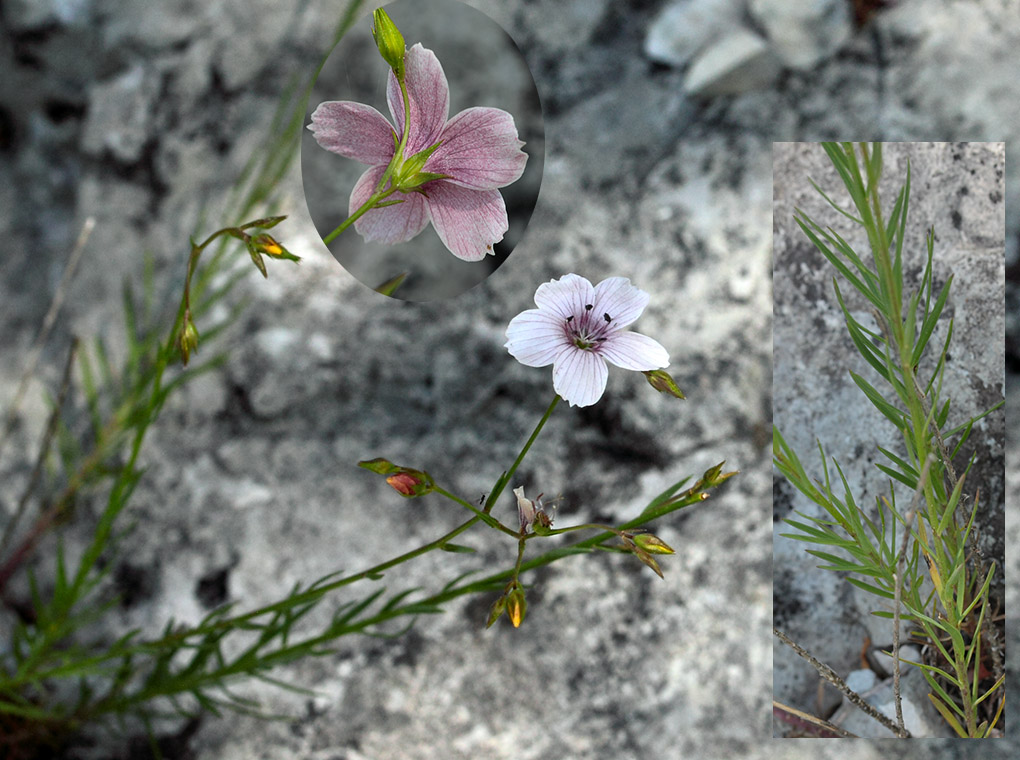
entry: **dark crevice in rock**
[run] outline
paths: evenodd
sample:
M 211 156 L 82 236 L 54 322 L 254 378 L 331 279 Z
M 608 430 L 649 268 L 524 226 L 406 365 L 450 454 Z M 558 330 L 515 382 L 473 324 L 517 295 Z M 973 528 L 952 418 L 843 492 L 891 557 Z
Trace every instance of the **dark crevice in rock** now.
M 229 578 L 231 570 L 231 566 L 227 566 L 214 569 L 199 579 L 195 589 L 195 596 L 205 609 L 212 609 L 226 602 L 229 596 Z

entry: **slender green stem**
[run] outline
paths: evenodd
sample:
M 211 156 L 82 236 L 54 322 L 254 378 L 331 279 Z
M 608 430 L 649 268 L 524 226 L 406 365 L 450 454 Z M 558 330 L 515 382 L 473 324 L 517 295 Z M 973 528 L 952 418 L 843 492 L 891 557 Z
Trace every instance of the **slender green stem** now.
M 512 576 L 512 581 L 516 581 L 518 580 L 526 548 L 526 543 L 527 535 L 521 535 L 518 542 L 518 552 L 516 561 Z
M 623 531 L 605 524 L 586 523 L 555 529 L 549 529 L 541 534 L 533 533 L 527 535 L 526 538 L 542 537 L 553 536 L 575 531 L 592 529 L 599 530 L 618 535 Z
M 376 205 L 389 196 L 396 192 L 396 188 L 392 187 L 382 191 L 376 191 L 368 200 L 327 236 L 322 241 L 327 245 L 366 213 L 376 207 Z
M 282 600 L 230 618 L 223 618 L 185 630 L 174 632 L 157 639 L 120 648 L 113 648 L 81 662 L 83 666 L 95 666 L 105 661 L 133 656 L 137 654 L 159 652 L 193 638 L 228 629 L 235 629 L 256 618 L 314 602 L 330 592 L 342 587 L 377 575 L 390 568 L 439 548 L 479 522 L 480 517 L 472 517 L 444 535 L 415 549 L 355 574 L 307 590 Z M 25 673 L 3 681 L 4 689 L 11 689 L 25 683 L 39 681 L 52 677 L 54 673 L 34 671 Z M 62 665 L 56 665 L 57 670 L 62 669 Z
M 489 526 L 516 538 L 519 537 L 519 532 L 513 530 L 494 517 L 478 508 L 473 504 L 466 500 L 449 492 L 438 486 L 433 486 L 433 492 L 443 496 L 463 506 L 474 514 Z
M 404 107 L 404 120 L 402 136 L 388 165 L 376 186 L 375 190 L 368 200 L 322 240 L 328 245 L 366 213 L 374 208 L 383 200 L 396 192 L 397 188 L 391 185 L 388 189 L 383 189 L 394 174 L 398 172 L 400 167 L 403 163 L 403 157 L 409 136 L 410 126 L 410 114 L 409 97 L 404 79 L 399 79 Z
M 520 465 L 560 400 L 559 395 L 555 395 L 552 401 L 519 454 L 515 461 L 507 472 L 499 478 L 486 500 L 483 510 L 487 515 L 489 513 Z
M 409 97 L 405 81 L 402 77 L 397 79 L 401 90 L 404 112 L 404 121 L 401 138 L 392 158 L 375 189 L 375 194 L 381 191 L 393 174 L 398 173 L 403 163 L 405 149 L 409 138 L 410 124 L 410 116 Z

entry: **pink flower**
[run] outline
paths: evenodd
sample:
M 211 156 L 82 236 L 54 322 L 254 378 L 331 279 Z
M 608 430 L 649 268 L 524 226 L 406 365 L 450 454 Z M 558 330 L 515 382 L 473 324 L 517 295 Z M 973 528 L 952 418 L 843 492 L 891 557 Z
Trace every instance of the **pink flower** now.
M 541 284 L 534 295 L 538 308 L 522 312 L 509 323 L 506 332 L 508 352 L 526 366 L 539 367 L 553 364 L 553 389 L 572 406 L 588 406 L 598 401 L 605 390 L 608 374 L 607 361 L 621 368 L 641 371 L 663 368 L 669 365 L 668 353 L 658 342 L 646 336 L 625 329 L 639 317 L 650 299 L 647 293 L 633 286 L 627 278 L 615 277 L 604 280 L 594 287 L 586 278 L 568 273 L 560 279 Z
M 501 240 L 508 227 L 506 208 L 498 189 L 519 179 L 527 161 L 511 114 L 490 106 L 469 108 L 448 119 L 449 89 L 443 69 L 433 52 L 416 43 L 405 55 L 405 78 L 411 114 L 408 140 L 401 158 L 405 159 L 438 144 L 420 171 L 447 176 L 424 183 L 419 190 L 399 191 L 388 199 L 402 202 L 368 211 L 354 223 L 355 229 L 367 240 L 390 244 L 410 241 L 431 222 L 443 243 L 456 257 L 473 262 L 493 253 L 493 244 Z M 323 102 L 315 109 L 310 127 L 320 147 L 371 166 L 357 182 L 350 197 L 349 213 L 353 213 L 371 197 L 393 157 L 404 128 L 404 105 L 399 83 L 391 70 L 386 94 L 395 127 L 372 106 L 346 101 Z

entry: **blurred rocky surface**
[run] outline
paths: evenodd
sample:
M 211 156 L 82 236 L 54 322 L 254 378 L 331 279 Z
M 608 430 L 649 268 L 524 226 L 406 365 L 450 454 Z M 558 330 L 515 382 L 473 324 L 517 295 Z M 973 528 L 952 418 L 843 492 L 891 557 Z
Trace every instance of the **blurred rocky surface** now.
M 622 557 L 576 557 L 537 575 L 524 628 L 482 630 L 489 599 L 456 604 L 399 639 L 343 641 L 337 654 L 290 667 L 279 675 L 316 691 L 310 699 L 252 683 L 238 687 L 290 721 L 207 718 L 182 730 L 171 758 L 409 758 L 768 757 L 780 746 L 769 743 L 771 542 L 768 537 L 771 399 L 771 143 L 832 137 L 1007 141 L 1007 248 L 1016 260 L 1017 83 L 1007 64 L 1020 36 L 1016 1 L 978 0 L 936 6 L 917 0 L 895 2 L 808 72 L 789 67 L 770 86 L 729 95 L 688 97 L 683 83 L 701 48 L 667 67 L 651 48 L 651 31 L 670 5 L 656 0 L 473 1 L 518 43 L 535 77 L 545 114 L 547 162 L 538 208 L 516 254 L 483 284 L 452 301 L 410 305 L 376 295 L 337 266 L 311 229 L 296 168 L 278 188 L 275 209 L 292 216 L 276 231 L 303 260 L 298 267 L 272 265 L 268 282 L 252 274 L 240 286 L 253 305 L 224 341 L 232 358 L 167 406 L 144 451 L 148 469 L 131 508 L 132 531 L 116 575 L 127 598 L 118 625 L 158 629 L 169 616 L 192 622 L 222 599 L 252 607 L 337 568 L 357 569 L 433 538 L 461 518 L 443 503 L 401 501 L 353 462 L 378 455 L 428 469 L 452 489 L 477 496 L 505 468 L 548 402 L 550 371 L 520 367 L 502 350 L 504 324 L 530 303 L 537 284 L 572 270 L 591 279 L 625 274 L 653 297 L 637 327 L 667 345 L 688 402 L 672 403 L 649 392 L 641 377 L 613 371 L 604 401 L 589 410 L 558 409 L 520 475 L 529 492 L 563 493 L 558 525 L 593 518 L 624 520 L 669 482 L 723 460 L 740 472 L 717 497 L 664 523 L 659 534 L 679 552 L 663 562 L 665 581 Z M 172 301 L 183 278 L 188 236 L 220 226 L 226 195 L 269 125 L 280 96 L 316 68 L 345 4 L 335 0 L 239 2 L 85 0 L 0 6 L 0 227 L 9 253 L 0 262 L 4 325 L 1 342 L 0 404 L 7 404 L 78 229 L 88 215 L 98 221 L 40 374 L 52 389 L 70 333 L 118 338 L 120 278 L 139 278 L 145 250 Z M 429 556 L 386 578 L 390 588 L 438 585 L 467 568 L 510 566 L 513 550 L 479 533 L 477 554 Z M 36 392 L 0 462 L 5 483 L 23 482 L 48 409 Z M 856 743 L 782 744 L 782 757 L 878 758 L 880 750 Z M 716 38 L 734 15 L 761 36 L 745 6 L 691 0 Z M 852 600 L 835 593 L 802 598 L 796 588 L 777 605 L 827 606 L 830 622 L 856 613 Z M 902 757 L 961 757 L 957 742 L 929 742 Z M 1009 757 L 1009 742 L 989 747 L 988 757 Z M 96 749 L 104 757 L 128 756 L 121 746 Z

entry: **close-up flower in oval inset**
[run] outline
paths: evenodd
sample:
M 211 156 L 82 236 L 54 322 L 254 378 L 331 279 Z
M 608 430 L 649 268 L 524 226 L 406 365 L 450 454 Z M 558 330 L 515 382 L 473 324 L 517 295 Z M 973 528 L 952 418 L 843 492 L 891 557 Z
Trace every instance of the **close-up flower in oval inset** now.
M 444 245 L 458 258 L 476 262 L 493 253 L 493 245 L 502 239 L 509 226 L 506 207 L 498 189 L 519 180 L 527 162 L 512 114 L 494 107 L 471 107 L 448 119 L 450 93 L 444 70 L 434 53 L 419 43 L 408 49 L 404 64 L 410 116 L 408 136 L 401 158 L 387 181 L 397 188 L 389 203 L 369 210 L 353 224 L 365 240 L 390 244 L 410 241 L 431 222 Z M 353 214 L 374 194 L 393 158 L 404 130 L 405 106 L 397 77 L 390 71 L 387 94 L 393 125 L 372 106 L 348 101 L 321 102 L 312 115 L 310 127 L 318 144 L 327 150 L 371 166 L 353 187 L 348 210 Z
M 650 298 L 649 294 L 634 286 L 624 277 L 610 277 L 593 287 L 589 280 L 576 274 L 567 274 L 561 278 L 540 285 L 535 294 L 536 309 L 526 310 L 512 319 L 506 330 L 506 347 L 511 355 L 526 366 L 539 367 L 553 364 L 553 389 L 572 406 L 590 406 L 602 397 L 608 378 L 608 362 L 625 369 L 643 371 L 665 368 L 669 365 L 669 357 L 665 348 L 652 338 L 625 329 L 641 315 Z

